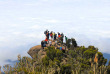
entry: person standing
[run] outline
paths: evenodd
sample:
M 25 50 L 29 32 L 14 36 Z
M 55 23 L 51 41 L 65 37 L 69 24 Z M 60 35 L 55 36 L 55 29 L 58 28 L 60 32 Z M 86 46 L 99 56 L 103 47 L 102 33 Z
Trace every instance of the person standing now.
M 44 43 L 45 42 L 41 41 L 41 46 L 44 50 Z
M 61 37 L 60 33 L 58 31 L 58 41 L 60 41 L 60 37 Z
M 46 37 L 49 41 L 49 30 L 46 34 Z
M 46 35 L 48 31 L 47 29 L 46 31 L 44 31 L 45 36 Z
M 52 30 L 50 34 L 51 39 L 51 41 L 53 37 Z
M 48 42 L 48 38 L 46 36 L 45 43 L 46 45 Z
M 68 39 L 65 35 L 65 40 L 67 44 L 67 39 Z
M 54 40 L 56 40 L 57 34 L 54 35 Z
M 63 42 L 64 34 L 62 32 L 61 36 L 60 40 L 61 38 L 61 42 L 63 45 Z

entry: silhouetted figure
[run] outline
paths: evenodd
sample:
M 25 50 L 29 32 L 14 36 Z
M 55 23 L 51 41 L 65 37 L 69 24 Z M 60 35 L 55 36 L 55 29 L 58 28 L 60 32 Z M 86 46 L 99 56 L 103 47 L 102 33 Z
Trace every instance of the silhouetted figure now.
M 56 40 L 57 34 L 54 35 L 54 40 Z
M 44 43 L 45 42 L 41 41 L 41 46 L 44 50 Z
M 51 30 L 50 35 L 52 41 L 53 36 L 53 32 Z
M 45 36 L 46 35 L 48 31 L 47 29 L 46 31 L 44 31 Z
M 65 36 L 65 40 L 67 44 L 67 42 L 68 38 Z
M 62 45 L 63 43 L 64 34 L 62 33 L 60 38 L 61 42 Z
M 49 40 L 49 30 L 46 34 L 47 39 Z

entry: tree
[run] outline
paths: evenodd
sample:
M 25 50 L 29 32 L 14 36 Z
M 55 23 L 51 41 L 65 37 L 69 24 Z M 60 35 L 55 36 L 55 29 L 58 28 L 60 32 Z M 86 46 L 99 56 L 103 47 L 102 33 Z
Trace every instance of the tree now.
M 75 39 L 73 38 L 71 38 L 72 44 L 74 47 L 77 47 L 77 44 Z

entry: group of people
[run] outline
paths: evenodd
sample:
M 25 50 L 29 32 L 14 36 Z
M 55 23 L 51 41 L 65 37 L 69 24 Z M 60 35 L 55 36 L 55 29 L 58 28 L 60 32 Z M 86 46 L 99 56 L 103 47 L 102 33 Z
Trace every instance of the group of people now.
M 46 37 L 44 41 L 41 41 L 41 46 L 44 50 L 44 47 L 46 47 L 48 43 L 51 47 L 52 46 L 52 42 L 53 40 L 56 44 L 59 43 L 63 44 L 64 33 L 63 35 L 63 33 L 59 33 L 59 31 L 57 35 L 56 33 L 52 31 L 50 33 L 47 29 L 45 32 L 44 30 L 44 33 Z M 62 48 L 61 46 L 61 44 L 59 48 L 60 50 L 64 50 L 63 46 Z M 65 35 L 65 40 L 67 40 L 67 37 Z M 51 38 L 49 41 L 50 36 Z

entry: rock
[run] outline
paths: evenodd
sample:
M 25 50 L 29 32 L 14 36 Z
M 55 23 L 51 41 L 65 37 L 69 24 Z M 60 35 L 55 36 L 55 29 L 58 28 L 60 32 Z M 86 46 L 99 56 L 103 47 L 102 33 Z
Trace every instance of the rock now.
M 42 50 L 41 49 L 38 53 L 38 58 L 41 59 L 46 56 L 46 51 Z
M 31 48 L 30 49 L 28 52 L 28 53 L 33 59 L 34 55 L 38 54 L 39 51 L 42 50 L 41 45 L 36 45 L 38 46 L 35 46 Z

